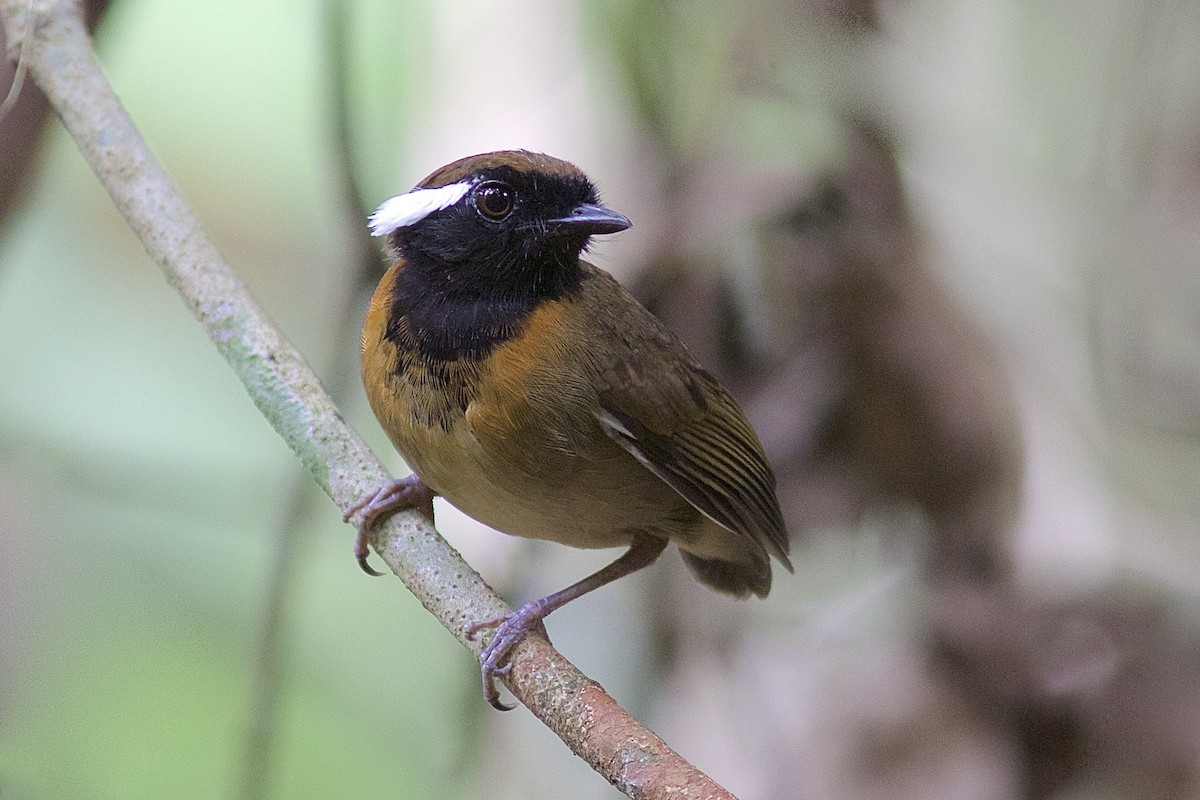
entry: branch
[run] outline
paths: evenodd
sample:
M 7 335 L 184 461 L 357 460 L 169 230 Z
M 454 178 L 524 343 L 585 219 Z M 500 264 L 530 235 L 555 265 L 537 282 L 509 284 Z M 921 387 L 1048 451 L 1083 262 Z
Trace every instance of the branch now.
M 389 478 L 385 468 L 344 420 L 299 353 L 282 337 L 225 262 L 146 145 L 99 68 L 76 2 L 67 0 L 0 0 L 0 17 L 7 32 L 11 59 L 22 45 L 31 74 L 125 219 L 245 386 L 254 403 L 337 505 L 344 508 Z M 542 639 L 531 635 L 515 650 L 506 682 L 512 692 L 573 750 L 616 787 L 633 798 L 728 798 L 732 796 L 668 748 Z M 418 513 L 398 513 L 378 529 L 373 544 L 382 559 L 442 625 L 477 656 L 482 644 L 466 639 L 465 630 L 472 622 L 511 613 L 508 607 Z M 30 40 L 22 42 L 28 12 L 36 15 Z

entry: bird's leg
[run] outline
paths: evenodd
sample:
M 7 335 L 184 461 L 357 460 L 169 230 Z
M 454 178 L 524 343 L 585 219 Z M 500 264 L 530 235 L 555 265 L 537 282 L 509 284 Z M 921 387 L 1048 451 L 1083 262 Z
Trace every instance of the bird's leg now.
M 509 615 L 473 624 L 466 631 L 467 638 L 473 638 L 481 631 L 488 628 L 497 628 L 496 633 L 480 654 L 484 698 L 497 710 L 510 710 L 515 707 L 500 703 L 495 677 L 506 673 L 511 665 L 500 666 L 518 642 L 529 632 L 538 629 L 544 635 L 543 619 L 561 606 L 609 583 L 652 564 L 667 546 L 667 539 L 638 535 L 627 552 L 615 561 L 589 576 L 551 595 L 525 603 Z
M 374 493 L 366 495 L 346 510 L 342 519 L 347 522 L 357 515 L 357 519 L 354 523 L 358 533 L 355 542 L 354 553 L 360 568 L 370 576 L 383 576 L 366 562 L 369 555 L 368 533 L 381 516 L 402 509 L 416 509 L 432 523 L 434 519 L 433 502 L 436 493 L 421 481 L 415 473 L 405 478 L 392 480 Z

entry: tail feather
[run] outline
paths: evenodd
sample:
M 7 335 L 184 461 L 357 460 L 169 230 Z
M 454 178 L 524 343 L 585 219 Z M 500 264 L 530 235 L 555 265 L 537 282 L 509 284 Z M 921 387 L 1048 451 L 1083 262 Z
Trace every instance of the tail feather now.
M 772 578 L 770 562 L 765 555 L 750 561 L 742 562 L 734 562 L 716 559 L 705 559 L 680 549 L 681 557 L 697 579 L 714 590 L 740 598 L 745 598 L 751 593 L 764 599 L 770 591 Z

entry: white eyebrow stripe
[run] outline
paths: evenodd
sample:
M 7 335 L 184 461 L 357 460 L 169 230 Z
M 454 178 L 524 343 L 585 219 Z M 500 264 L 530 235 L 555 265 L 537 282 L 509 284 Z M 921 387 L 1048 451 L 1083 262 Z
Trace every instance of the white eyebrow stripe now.
M 427 189 L 415 189 L 407 193 L 395 196 L 385 201 L 369 218 L 369 222 L 372 236 L 384 236 L 400 228 L 414 224 L 430 214 L 456 204 L 475 184 L 468 179 L 460 182 L 437 188 Z

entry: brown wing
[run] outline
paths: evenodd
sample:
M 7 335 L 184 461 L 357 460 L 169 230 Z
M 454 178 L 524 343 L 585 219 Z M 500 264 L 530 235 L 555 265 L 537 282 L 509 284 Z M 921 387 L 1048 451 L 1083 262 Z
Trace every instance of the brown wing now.
M 602 340 L 621 342 L 615 351 L 607 351 L 597 385 L 600 407 L 595 416 L 606 433 L 639 461 L 717 524 L 760 545 L 791 571 L 788 540 L 775 490 L 775 480 L 757 437 L 735 401 L 713 376 L 699 366 L 680 341 L 613 282 L 607 289 L 625 295 L 624 314 L 605 320 L 621 328 Z

